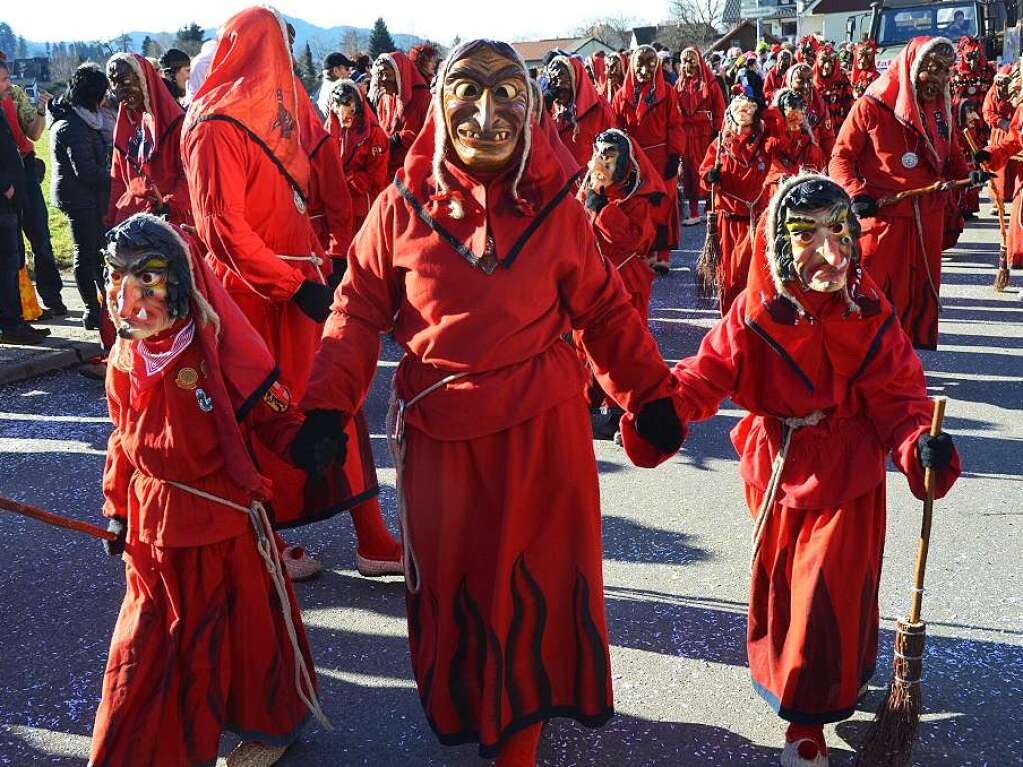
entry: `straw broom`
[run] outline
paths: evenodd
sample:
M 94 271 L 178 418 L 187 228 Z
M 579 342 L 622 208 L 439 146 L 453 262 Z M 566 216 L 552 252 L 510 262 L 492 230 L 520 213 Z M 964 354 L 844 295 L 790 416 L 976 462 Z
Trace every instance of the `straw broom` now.
M 996 206 L 998 214 L 1000 235 L 1000 245 L 998 263 L 994 284 L 994 289 L 998 292 L 1003 292 L 1008 285 L 1010 277 L 1007 254 L 1007 236 L 1005 216 L 1005 206 L 1004 199 L 997 193 L 997 189 L 993 179 L 989 182 L 989 189 Z M 977 148 L 969 133 L 965 130 L 963 134 L 970 149 L 973 154 L 977 153 Z
M 697 298 L 700 303 L 719 300 L 719 272 L 721 261 L 721 256 L 717 234 L 718 214 L 716 208 L 716 183 L 711 185 L 707 211 L 706 229 L 704 247 L 696 263 L 695 276 Z M 719 136 L 716 152 L 714 169 L 720 173 L 720 146 L 721 140 Z
M 932 469 L 925 469 L 926 494 L 915 571 L 915 582 L 909 616 L 897 622 L 894 650 L 893 675 L 886 699 L 879 708 L 865 740 L 859 751 L 856 763 L 857 767 L 905 767 L 910 764 L 913 746 L 916 741 L 921 710 L 921 690 L 922 662 L 927 624 L 921 621 L 922 598 L 932 519 L 935 477 Z M 936 398 L 930 433 L 935 437 L 940 434 L 946 403 L 946 398 Z

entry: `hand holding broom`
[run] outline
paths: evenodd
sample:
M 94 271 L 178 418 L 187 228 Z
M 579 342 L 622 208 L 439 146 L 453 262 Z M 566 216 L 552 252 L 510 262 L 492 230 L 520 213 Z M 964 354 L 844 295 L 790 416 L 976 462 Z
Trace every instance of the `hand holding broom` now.
M 998 265 L 994 285 L 996 292 L 1002 292 L 1007 287 L 1009 280 L 1009 268 L 1007 256 L 1007 231 L 1005 217 L 1005 200 L 999 195 L 993 177 L 989 183 L 989 189 L 996 206 L 999 220 L 1000 242 Z M 982 165 L 991 155 L 985 150 L 980 152 L 968 132 L 964 132 L 964 136 L 972 154 L 978 165 Z
M 926 624 L 921 621 L 922 599 L 932 520 L 935 482 L 935 470 L 928 467 L 925 471 L 924 480 L 926 492 L 916 564 L 911 610 L 908 617 L 897 622 L 894 650 L 893 676 L 886 699 L 878 710 L 864 743 L 858 752 L 857 767 L 905 767 L 910 764 L 912 749 L 917 737 L 921 707 L 921 688 L 922 662 L 926 630 Z M 938 397 L 934 402 L 930 437 L 939 437 L 941 429 L 947 399 Z
M 710 189 L 707 211 L 705 242 L 695 268 L 695 277 L 698 302 L 720 299 L 719 273 L 721 256 L 717 235 L 716 187 L 720 181 L 720 144 L 722 139 L 719 134 L 714 165 L 707 175 L 707 179 Z

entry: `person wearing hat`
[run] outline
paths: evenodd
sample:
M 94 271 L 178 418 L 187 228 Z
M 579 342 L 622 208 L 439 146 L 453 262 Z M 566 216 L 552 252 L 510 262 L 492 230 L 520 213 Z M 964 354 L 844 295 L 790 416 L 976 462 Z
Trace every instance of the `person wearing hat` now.
M 159 59 L 160 74 L 175 100 L 181 103 L 185 95 L 191 69 L 191 59 L 184 51 L 174 48 L 169 48 Z
M 322 80 L 316 99 L 316 105 L 322 117 L 330 114 L 330 94 L 336 82 L 350 78 L 354 63 L 341 52 L 333 51 L 326 56 L 323 63 Z

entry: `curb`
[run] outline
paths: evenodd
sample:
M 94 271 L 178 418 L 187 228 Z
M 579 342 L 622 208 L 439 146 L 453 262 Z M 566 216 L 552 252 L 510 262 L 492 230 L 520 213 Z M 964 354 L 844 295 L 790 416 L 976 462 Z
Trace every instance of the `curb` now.
M 0 385 L 15 383 L 48 373 L 54 372 L 78 365 L 102 352 L 99 343 L 84 341 L 72 341 L 66 346 L 50 350 L 33 357 L 24 362 L 0 366 Z

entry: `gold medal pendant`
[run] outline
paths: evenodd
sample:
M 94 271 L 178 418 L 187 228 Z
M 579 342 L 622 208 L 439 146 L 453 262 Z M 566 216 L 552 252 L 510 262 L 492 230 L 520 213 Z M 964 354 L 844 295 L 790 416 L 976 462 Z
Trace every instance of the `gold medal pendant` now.
M 186 367 L 178 371 L 175 378 L 175 383 L 180 389 L 189 390 L 196 388 L 198 380 L 198 372 L 193 368 Z

